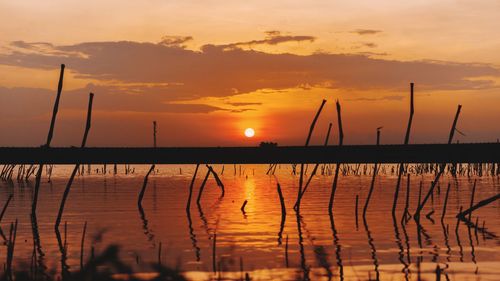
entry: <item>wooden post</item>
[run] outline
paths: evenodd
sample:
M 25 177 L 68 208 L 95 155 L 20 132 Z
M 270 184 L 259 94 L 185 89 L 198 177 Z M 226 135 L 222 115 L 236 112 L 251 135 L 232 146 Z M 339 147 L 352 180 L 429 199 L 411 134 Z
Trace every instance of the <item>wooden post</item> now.
M 445 170 L 446 164 L 441 164 L 438 171 L 434 181 L 432 183 L 430 188 L 428 192 L 421 203 L 422 204 L 419 204 L 414 216 L 414 220 L 418 221 L 420 217 L 420 213 L 428 199 L 429 199 L 442 174 Z M 458 105 L 457 111 L 453 122 L 448 141 L 448 145 L 451 145 L 456 127 L 456 126 L 461 109 L 461 105 Z
M 202 183 L 199 190 L 197 200 L 197 205 L 200 205 L 201 198 L 204 188 L 205 185 L 207 181 L 210 174 L 210 171 L 208 170 Z
M 474 182 L 472 192 L 470 206 L 471 209 L 473 206 L 474 201 L 476 186 L 476 180 L 474 180 Z M 471 216 L 472 214 L 470 211 L 468 218 L 469 222 L 471 220 Z
M 373 191 L 376 177 L 377 173 L 378 163 L 375 163 L 373 172 L 372 179 L 369 192 L 363 209 L 363 218 L 365 221 L 366 214 L 368 207 Z M 377 138 L 376 142 L 378 146 L 380 143 L 380 129 L 383 127 L 378 127 L 377 130 Z
M 155 121 L 153 121 L 153 132 L 154 148 L 158 147 L 157 146 L 157 142 L 156 138 L 157 132 L 157 122 Z
M 150 168 L 144 179 L 143 186 L 139 195 L 138 202 L 138 208 L 141 209 L 142 209 L 142 202 L 143 196 L 144 196 L 148 181 L 148 178 L 152 171 L 154 171 L 155 165 L 153 164 Z
M 448 201 L 449 193 L 451 185 L 452 184 L 448 183 L 447 192 L 446 190 L 445 200 L 443 205 L 443 209 L 441 217 L 441 222 L 443 222 L 446 214 L 447 203 Z
M 85 221 L 83 229 L 82 237 L 81 241 L 80 254 L 80 270 L 84 269 L 83 268 L 84 249 L 85 235 L 86 235 L 87 221 Z
M 55 228 L 58 229 L 59 224 L 60 224 L 66 201 L 70 191 L 72 183 L 76 174 L 79 170 L 80 164 L 76 164 L 72 172 L 65 189 L 63 195 L 58 213 L 55 224 Z M 91 123 L 92 107 L 94 94 L 90 93 L 89 95 L 89 99 L 87 115 L 85 131 L 83 137 L 81 145 L 81 149 L 85 147 L 88 136 L 89 131 L 91 127 Z
M 464 211 L 461 210 L 456 216 L 458 219 L 465 220 L 465 216 L 468 215 L 474 211 L 495 201 L 499 199 L 500 199 L 500 193 L 496 194 L 496 195 L 489 198 L 483 200 L 472 206 L 468 209 Z
M 410 144 L 409 143 L 409 141 L 412 123 L 414 112 L 414 82 L 410 83 L 410 112 L 404 143 L 406 145 Z M 401 178 L 404 171 L 404 163 L 400 163 L 399 166 L 398 177 L 397 181 L 396 188 L 394 195 L 392 210 L 392 215 L 395 219 L 397 203 L 398 199 L 400 186 L 401 182 Z M 406 216 L 406 214 L 403 215 Z
M 0 222 L 1 222 L 5 213 L 10 202 L 13 197 L 13 194 L 10 194 L 8 199 L 4 206 L 0 215 Z
M 63 84 L 64 73 L 65 65 L 61 64 L 60 74 L 57 93 L 54 105 L 52 117 L 46 144 L 45 143 L 45 147 L 50 147 L 51 140 L 52 140 L 56 117 L 58 112 L 59 102 L 62 90 Z M 34 188 L 34 193 L 31 212 L 32 216 L 36 215 L 37 202 L 43 168 L 43 164 L 44 163 L 40 164 L 37 172 L 35 185 Z
M 334 178 L 332 185 L 332 189 L 329 201 L 329 207 L 328 207 L 330 215 L 334 214 L 333 213 L 333 210 L 334 198 L 337 186 L 339 170 L 340 168 L 340 163 L 336 163 L 336 168 Z M 339 146 L 342 146 L 343 142 L 344 135 L 343 132 L 341 116 L 341 107 L 339 102 L 337 99 L 336 103 L 337 115 L 338 119 L 339 139 Z
M 317 170 L 319 166 L 319 163 L 316 163 L 304 187 L 300 196 L 302 200 L 302 198 L 308 187 L 312 179 L 316 174 Z M 329 125 L 325 140 L 324 145 L 325 146 L 327 146 L 332 126 L 332 123 L 329 123 Z M 295 211 L 297 208 L 297 202 L 294 206 Z
M 190 186 L 189 190 L 189 194 L 187 203 L 186 210 L 189 214 L 190 211 L 191 199 L 192 198 L 193 188 L 197 173 L 198 172 L 199 164 L 197 164 L 193 176 Z
M 315 125 L 324 106 L 326 102 L 326 100 L 322 100 L 322 102 L 310 126 L 309 132 L 306 141 L 305 146 L 307 147 L 309 144 Z M 299 185 L 297 199 L 295 206 L 296 205 L 297 212 L 300 208 L 300 204 L 301 200 L 304 171 L 304 165 L 305 164 L 301 163 L 300 170 Z

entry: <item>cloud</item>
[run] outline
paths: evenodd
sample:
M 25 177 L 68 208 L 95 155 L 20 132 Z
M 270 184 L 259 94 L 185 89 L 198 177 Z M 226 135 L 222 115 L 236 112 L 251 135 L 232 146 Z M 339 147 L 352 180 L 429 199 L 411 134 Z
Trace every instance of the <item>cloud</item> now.
M 262 103 L 260 102 L 227 102 L 227 104 L 234 106 L 243 106 L 258 105 L 262 105 Z
M 377 46 L 378 45 L 372 42 L 366 42 L 362 44 L 366 47 L 372 48 L 376 48 Z
M 189 36 L 164 36 L 158 44 L 162 45 L 169 46 L 184 48 L 187 47 L 183 44 L 186 43 L 193 40 L 193 37 Z
M 89 92 L 95 93 L 94 111 L 117 112 L 135 112 L 178 113 L 208 113 L 225 109 L 209 105 L 201 104 L 184 104 L 170 103 L 161 90 L 155 89 L 151 92 L 145 89 L 137 87 L 132 91 L 124 91 L 122 88 L 113 86 L 100 86 L 90 84 L 83 88 L 74 90 L 64 90 L 61 99 L 61 108 L 72 110 L 80 110 L 86 105 Z M 55 96 L 55 90 L 42 89 L 36 88 L 12 88 L 0 87 L 0 116 L 39 116 L 51 111 L 53 100 Z
M 276 54 L 236 48 L 227 49 L 227 45 L 205 45 L 199 50 L 191 50 L 161 43 L 144 43 L 128 41 L 110 42 L 90 42 L 61 46 L 44 43 L 42 49 L 37 47 L 39 43 L 29 43 L 18 41 L 10 53 L 0 55 L 0 64 L 11 65 L 37 69 L 55 69 L 62 63 L 79 78 L 90 78 L 100 83 L 93 87 L 104 87 L 98 90 L 111 94 L 115 102 L 121 97 L 129 99 L 135 94 L 142 95 L 145 99 L 162 105 L 151 105 L 156 110 L 167 108 L 166 103 L 182 100 L 190 100 L 205 97 L 223 97 L 266 89 L 276 91 L 293 88 L 309 89 L 315 87 L 354 90 L 391 90 L 404 88 L 410 81 L 414 81 L 420 89 L 435 90 L 466 90 L 496 87 L 493 78 L 500 76 L 500 70 L 490 65 L 436 61 L 402 61 L 373 58 L 368 55 L 316 53 L 308 55 Z M 277 42 L 284 39 L 275 39 L 282 33 L 270 32 L 270 42 Z M 115 81 L 121 85 L 106 86 L 109 81 Z M 168 42 L 186 42 L 186 38 Z M 139 99 L 134 97 L 132 104 Z
M 224 45 L 219 45 L 219 47 L 223 47 L 224 49 L 228 49 L 244 47 L 251 47 L 257 45 L 276 45 L 284 43 L 293 42 L 302 42 L 304 41 L 313 42 L 317 39 L 312 36 L 301 35 L 303 36 L 282 35 L 280 31 L 265 31 L 266 38 L 261 40 L 254 40 L 242 42 L 238 42 Z
M 382 33 L 382 31 L 381 30 L 367 29 L 357 29 L 350 32 L 353 33 L 360 35 L 372 35 L 380 33 Z
M 368 97 L 348 98 L 345 100 L 349 101 L 381 101 L 385 100 L 390 101 L 400 101 L 404 99 L 404 96 L 398 95 L 386 95 L 388 96 L 376 97 L 372 98 Z

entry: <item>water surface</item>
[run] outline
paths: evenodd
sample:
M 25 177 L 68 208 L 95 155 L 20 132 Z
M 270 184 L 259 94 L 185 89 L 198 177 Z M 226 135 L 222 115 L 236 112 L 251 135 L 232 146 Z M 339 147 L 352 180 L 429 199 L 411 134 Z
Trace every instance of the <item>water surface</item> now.
M 123 165 L 118 166 L 118 174 L 114 175 L 112 166 L 108 165 L 106 175 L 102 173 L 102 165 L 92 165 L 92 173 L 77 176 L 68 199 L 61 226 L 61 237 L 66 239 L 68 257 L 67 263 L 72 271 L 80 268 L 80 248 L 83 226 L 87 222 L 84 257 L 86 261 L 91 255 L 91 246 L 97 254 L 111 244 L 121 245 L 121 257 L 138 272 L 152 272 L 151 264 L 158 262 L 159 244 L 162 248 L 160 256 L 162 264 L 180 268 L 191 279 L 228 278 L 237 280 L 247 271 L 253 280 L 294 280 L 298 279 L 327 280 L 360 280 L 376 279 L 385 280 L 417 280 L 419 275 L 426 280 L 435 280 L 435 271 L 437 266 L 443 269 L 443 277 L 451 280 L 497 280 L 500 275 L 499 240 L 495 237 L 499 230 L 500 204 L 496 202 L 475 212 L 472 217 L 473 222 L 485 223 L 488 233 L 484 234 L 461 223 L 456 231 L 457 221 L 455 217 L 461 207 L 469 207 L 473 183 L 477 179 L 475 202 L 497 194 L 500 188 L 499 178 L 490 176 L 454 178 L 448 175 L 442 177 L 439 187 L 424 209 L 425 215 L 434 210 L 430 220 L 423 216 L 420 229 L 412 219 L 406 223 L 401 223 L 406 194 L 406 176 L 401 187 L 396 222 L 392 219 L 391 210 L 397 176 L 391 172 L 391 166 L 386 166 L 375 181 L 373 196 L 365 220 L 360 216 L 372 179 L 371 175 L 340 175 L 336 194 L 333 219 L 328 214 L 328 203 L 333 179 L 333 175 L 315 175 L 302 201 L 299 217 L 293 208 L 297 195 L 299 175 L 293 175 L 291 165 L 279 165 L 274 176 L 266 175 L 268 165 L 224 165 L 213 165 L 225 186 L 225 196 L 221 198 L 221 191 L 212 176 L 207 180 L 199 208 L 196 202 L 199 188 L 208 169 L 201 165 L 196 179 L 190 212 L 186 213 L 186 202 L 195 165 L 172 166 L 159 165 L 156 172 L 151 174 L 140 212 L 136 202 L 149 166 L 132 166 L 134 173 L 125 174 Z M 61 266 L 61 254 L 54 230 L 54 225 L 62 194 L 73 166 L 54 166 L 50 183 L 45 173 L 40 191 L 37 216 L 37 224 L 40 246 L 36 251 L 40 264 L 59 271 Z M 32 221 L 30 217 L 34 180 L 30 183 L 0 182 L 0 205 L 13 193 L 13 198 L 1 223 L 4 233 L 8 234 L 9 224 L 17 219 L 19 223 L 13 265 L 19 269 L 31 263 L 34 249 Z M 435 175 L 427 174 L 410 176 L 409 210 L 412 215 L 418 202 L 420 181 L 425 195 Z M 285 200 L 287 215 L 283 223 L 277 187 L 278 180 L 282 188 Z M 446 216 L 442 224 L 440 220 L 447 184 L 451 184 Z M 213 273 L 213 237 L 216 232 L 216 266 L 218 273 Z M 355 196 L 359 196 L 359 217 L 356 223 L 355 208 Z M 0 250 L 0 262 L 5 260 L 6 250 Z M 246 199 L 245 213 L 239 210 Z M 306 180 L 312 168 L 309 164 Z M 373 165 L 368 165 L 368 174 Z

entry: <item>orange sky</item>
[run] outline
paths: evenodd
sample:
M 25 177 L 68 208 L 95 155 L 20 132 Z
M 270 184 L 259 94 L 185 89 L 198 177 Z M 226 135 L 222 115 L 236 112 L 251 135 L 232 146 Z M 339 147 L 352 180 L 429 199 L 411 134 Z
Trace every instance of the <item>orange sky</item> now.
M 321 143 L 329 123 L 335 121 L 334 101 L 338 98 L 342 102 L 346 143 L 374 143 L 376 127 L 383 126 L 382 143 L 402 143 L 408 112 L 409 81 L 416 82 L 416 112 L 411 143 L 445 142 L 457 104 L 463 104 L 463 110 L 458 126 L 465 136 L 458 135 L 460 142 L 495 141 L 500 137 L 500 130 L 496 120 L 500 120 L 500 43 L 498 13 L 500 5 L 499 1 L 355 1 L 201 1 L 53 1 L 49 2 L 3 0 L 0 4 L 0 123 L 1 146 L 41 145 L 46 136 L 61 62 L 68 66 L 53 145 L 78 145 L 82 136 L 88 91 L 95 92 L 93 124 L 88 144 L 96 146 L 151 146 L 151 122 L 156 119 L 159 125 L 158 144 L 166 146 L 204 145 L 254 145 L 263 140 L 287 144 L 303 144 L 311 121 L 323 98 L 328 99 L 314 138 L 315 143 Z M 242 133 L 246 127 L 255 127 L 256 137 L 247 140 Z M 335 124 L 333 141 L 337 137 Z

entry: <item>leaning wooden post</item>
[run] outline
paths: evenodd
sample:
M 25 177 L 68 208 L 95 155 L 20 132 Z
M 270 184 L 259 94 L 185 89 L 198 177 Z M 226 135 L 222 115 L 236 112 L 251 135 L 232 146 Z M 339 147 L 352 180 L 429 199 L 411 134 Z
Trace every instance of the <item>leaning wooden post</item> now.
M 202 194 L 206 183 L 211 172 L 209 171 L 211 170 L 208 170 L 205 176 L 204 180 L 203 180 L 198 193 L 197 200 L 197 205 L 200 205 L 201 199 Z
M 50 147 L 51 140 L 52 140 L 56 117 L 58 112 L 59 102 L 62 90 L 63 84 L 64 73 L 65 65 L 61 64 L 60 74 L 57 93 L 54 105 L 52 117 L 48 135 L 47 140 L 45 146 L 46 148 Z M 35 185 L 34 188 L 34 193 L 31 212 L 32 216 L 36 215 L 37 202 L 42 173 L 43 171 L 43 163 L 40 163 L 39 168 L 37 172 Z
M 410 113 L 407 128 L 404 143 L 406 145 L 410 144 L 409 143 L 409 141 L 412 123 L 414 112 L 414 82 L 410 83 Z M 399 191 L 401 182 L 401 178 L 404 170 L 404 163 L 400 163 L 399 166 L 398 177 L 397 181 L 396 188 L 394 195 L 392 210 L 392 215 L 394 218 L 396 214 L 397 200 L 398 202 Z
M 141 209 L 142 209 L 142 202 L 143 196 L 144 196 L 148 181 L 148 178 L 151 173 L 152 172 L 153 172 L 155 168 L 155 164 L 153 164 L 150 168 L 144 179 L 143 186 L 139 195 L 138 200 L 138 208 Z
M 339 170 L 340 168 L 340 164 L 341 163 L 337 162 L 336 167 L 334 178 L 332 185 L 332 189 L 329 201 L 329 205 L 328 209 L 330 214 L 333 214 L 333 208 L 334 198 L 337 186 Z M 337 99 L 336 104 L 337 114 L 338 120 L 339 140 L 339 146 L 343 146 L 343 139 L 344 135 L 343 132 L 341 116 L 341 107 L 339 102 Z
M 433 191 L 446 167 L 446 163 L 442 163 L 440 166 L 434 181 L 432 183 L 430 188 L 428 192 L 421 203 L 422 204 L 419 204 L 414 216 L 414 220 L 418 221 L 420 217 L 420 213 L 428 199 L 429 199 Z M 449 135 L 448 144 L 449 145 L 451 144 L 453 139 L 454 133 L 456 129 L 456 125 L 458 120 L 461 109 L 461 105 L 458 105 L 457 111 L 455 116 L 451 130 Z
M 189 189 L 189 194 L 187 203 L 186 208 L 186 210 L 189 214 L 190 210 L 191 200 L 192 196 L 194 183 L 195 181 L 199 166 L 199 164 L 197 164 L 195 169 L 191 183 Z
M 468 209 L 464 211 L 461 210 L 456 216 L 456 218 L 466 221 L 465 217 L 481 207 L 485 206 L 499 199 L 500 199 L 500 193 L 496 194 L 496 195 L 489 198 L 483 200 L 472 206 Z
M 324 106 L 326 102 L 327 101 L 323 99 L 321 104 L 310 126 L 308 136 L 306 140 L 305 146 L 306 148 L 309 144 L 315 125 Z M 297 199 L 295 206 L 296 204 L 296 208 L 297 212 L 300 208 L 300 206 L 302 191 L 303 180 L 304 172 L 304 165 L 305 164 L 301 163 L 301 168 L 300 172 L 299 185 Z
M 59 224 L 60 224 L 66 201 L 70 191 L 72 183 L 79 169 L 80 165 L 79 163 L 75 165 L 75 166 L 69 179 L 65 189 L 63 195 L 58 213 L 55 224 L 55 228 L 58 229 Z M 89 131 L 91 127 L 91 123 L 92 107 L 94 94 L 90 92 L 89 97 L 89 99 L 87 115 L 86 124 L 85 130 L 81 145 L 81 149 L 85 147 L 88 136 Z
M 4 206 L 0 215 L 0 222 L 1 222 L 5 213 L 7 209 L 9 204 L 13 197 L 13 194 L 10 194 L 8 199 Z
M 155 121 L 153 121 L 153 134 L 154 148 L 158 147 L 157 146 L 157 142 L 156 138 L 157 132 L 157 122 Z
M 300 196 L 302 200 L 302 198 L 304 195 L 312 179 L 316 174 L 317 170 L 319 166 L 319 163 L 316 163 L 304 187 Z M 332 123 L 329 123 L 329 125 L 327 133 L 324 144 L 324 146 L 327 146 L 332 126 Z M 297 209 L 297 204 L 295 204 L 293 209 Z
M 369 192 L 363 209 L 363 218 L 365 221 L 366 217 L 366 214 L 368 207 L 373 191 L 376 177 L 377 173 L 378 163 L 375 163 L 374 168 L 372 179 Z M 380 129 L 383 127 L 378 127 L 377 130 L 377 139 L 376 141 L 377 147 L 380 143 Z
M 476 186 L 476 178 L 474 181 L 472 192 L 470 206 L 471 209 L 473 206 L 474 201 Z M 470 222 L 471 218 L 472 213 L 469 213 L 468 219 Z

